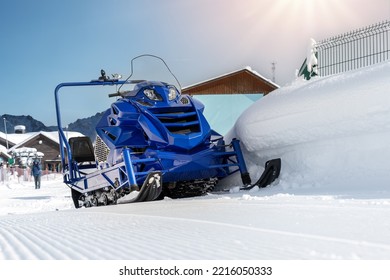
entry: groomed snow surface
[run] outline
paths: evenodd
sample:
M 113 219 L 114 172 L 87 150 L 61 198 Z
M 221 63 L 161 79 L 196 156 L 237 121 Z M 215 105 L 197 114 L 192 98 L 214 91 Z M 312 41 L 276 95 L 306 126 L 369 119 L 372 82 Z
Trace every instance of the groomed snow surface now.
M 280 89 L 261 99 L 243 113 L 232 130 L 228 133 L 227 138 L 238 137 L 241 141 L 253 180 L 259 176 L 267 159 L 279 157 L 283 160 L 280 179 L 266 189 L 247 191 L 237 191 L 240 180 L 237 176 L 221 182 L 221 188 L 231 187 L 231 193 L 210 194 L 202 197 L 173 200 L 167 198 L 161 201 L 90 208 L 73 209 L 69 189 L 61 183 L 61 177 L 43 178 L 41 190 L 35 190 L 32 182 L 18 182 L 14 180 L 0 185 L 0 259 L 53 259 L 126 260 L 130 259 L 155 260 L 185 260 L 250 259 L 289 260 L 390 259 L 390 78 L 390 62 L 340 75 L 314 79 L 310 81 L 295 81 L 292 85 Z

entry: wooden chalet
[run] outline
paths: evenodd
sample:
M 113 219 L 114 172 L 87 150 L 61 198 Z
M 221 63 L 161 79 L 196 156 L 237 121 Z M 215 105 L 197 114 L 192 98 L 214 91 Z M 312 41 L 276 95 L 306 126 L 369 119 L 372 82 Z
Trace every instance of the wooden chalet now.
M 0 131 L 0 143 L 4 148 L 8 143 L 9 149 L 5 151 L 3 157 L 6 153 L 9 157 L 13 150 L 20 148 L 26 147 L 31 148 L 35 148 L 39 152 L 43 153 L 44 155 L 42 159 L 42 168 L 50 170 L 55 170 L 60 163 L 59 140 L 58 136 L 58 132 L 46 132 L 42 131 L 38 132 L 25 133 L 21 134 L 17 133 L 7 134 L 7 135 Z M 68 137 L 84 136 L 80 133 L 76 132 L 66 132 Z
M 0 167 L 1 169 L 1 164 L 5 162 L 6 164 L 8 161 L 11 157 L 7 152 L 7 150 L 5 146 L 1 145 L 0 146 Z
M 182 93 L 185 94 L 195 95 L 226 94 L 261 94 L 266 95 L 276 89 L 280 87 L 270 80 L 248 67 L 242 69 L 232 72 L 204 81 L 182 88 Z

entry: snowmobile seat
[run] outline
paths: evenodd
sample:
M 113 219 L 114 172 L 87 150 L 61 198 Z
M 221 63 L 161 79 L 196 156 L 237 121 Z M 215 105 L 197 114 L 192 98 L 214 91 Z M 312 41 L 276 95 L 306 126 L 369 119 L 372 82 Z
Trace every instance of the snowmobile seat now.
M 94 151 L 92 143 L 89 137 L 85 136 L 81 137 L 75 137 L 69 138 L 69 142 L 71 149 L 73 159 L 79 163 L 84 162 L 94 162 L 95 160 Z

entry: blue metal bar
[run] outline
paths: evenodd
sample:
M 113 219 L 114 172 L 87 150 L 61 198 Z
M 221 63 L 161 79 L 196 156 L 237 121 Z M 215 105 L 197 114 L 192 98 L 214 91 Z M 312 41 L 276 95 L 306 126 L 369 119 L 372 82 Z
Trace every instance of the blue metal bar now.
M 151 171 L 147 171 L 143 172 L 135 172 L 135 175 L 138 176 L 145 176 L 146 177 L 150 172 Z M 164 170 L 160 170 L 163 172 L 164 172 Z
M 233 163 L 229 164 L 220 164 L 207 166 L 210 168 L 221 168 L 228 167 L 232 167 L 236 166 L 236 167 L 238 166 L 239 168 L 239 164 L 237 163 Z
M 228 152 L 217 152 L 213 154 L 216 156 L 235 156 L 237 155 L 236 152 L 232 151 Z
M 155 158 L 145 158 L 141 159 L 135 159 L 131 161 L 135 164 L 138 163 L 153 162 L 159 161 Z
M 252 183 L 251 182 L 251 181 L 249 173 L 247 170 L 247 168 L 245 162 L 240 146 L 240 141 L 237 139 L 233 139 L 231 143 L 232 143 L 233 148 L 236 153 L 237 161 L 238 165 L 241 175 L 242 180 L 244 185 Z
M 248 172 L 247 169 L 245 162 L 240 146 L 240 141 L 237 139 L 233 139 L 232 142 L 231 141 L 234 151 L 236 152 L 237 160 L 241 173 L 245 173 Z
M 114 182 L 104 173 L 100 174 L 102 175 L 104 179 L 106 179 L 107 182 L 113 187 L 114 187 Z
M 57 85 L 54 92 L 55 96 L 55 100 L 57 123 L 59 135 L 59 140 L 61 160 L 62 170 L 64 174 L 66 165 L 65 154 L 65 147 L 67 152 L 67 158 L 69 173 L 70 181 L 75 178 L 74 168 L 72 164 L 72 156 L 69 143 L 68 144 L 67 138 L 63 130 L 62 125 L 61 115 L 59 103 L 59 90 L 64 87 L 92 86 L 117 85 L 130 84 L 134 82 L 134 81 L 105 80 L 94 80 L 89 82 L 74 82 L 62 83 Z
M 130 187 L 134 186 L 138 186 L 136 180 L 132 162 L 131 157 L 131 149 L 127 147 L 125 147 L 122 152 L 124 160 L 126 171 L 128 178 L 130 186 Z

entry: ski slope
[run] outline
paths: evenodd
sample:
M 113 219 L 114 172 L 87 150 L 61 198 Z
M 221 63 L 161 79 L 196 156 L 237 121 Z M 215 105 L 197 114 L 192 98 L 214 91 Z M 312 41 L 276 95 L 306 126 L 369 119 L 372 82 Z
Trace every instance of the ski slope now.
M 389 229 L 390 200 L 379 198 L 342 198 L 331 195 L 296 195 L 278 192 L 271 188 L 258 191 L 233 193 L 222 195 L 210 195 L 199 198 L 174 200 L 168 199 L 149 203 L 127 204 L 112 206 L 73 210 L 67 189 L 58 182 L 44 182 L 41 190 L 36 191 L 27 185 L 17 188 L 15 192 L 2 190 L 0 225 L 0 259 L 87 259 L 91 260 L 106 259 L 118 260 L 123 259 L 377 259 L 385 259 L 390 256 Z M 380 222 L 372 217 L 381 217 Z
M 61 178 L 43 178 L 41 190 L 33 190 L 33 182 L 12 182 L 0 185 L 0 259 L 7 260 L 108 260 L 236 260 L 240 259 L 289 260 L 390 259 L 390 184 L 389 180 L 390 144 L 390 62 L 335 76 L 314 79 L 309 82 L 297 81 L 259 100 L 243 113 L 226 138 L 240 137 L 253 180 L 259 175 L 266 160 L 277 157 L 282 159 L 281 177 L 271 186 L 262 190 L 240 191 L 235 187 L 241 183 L 236 176 L 222 182 L 219 188 L 230 188 L 230 192 L 210 194 L 202 197 L 174 200 L 166 198 L 160 201 L 91 208 L 73 209 L 69 189 L 61 183 Z

